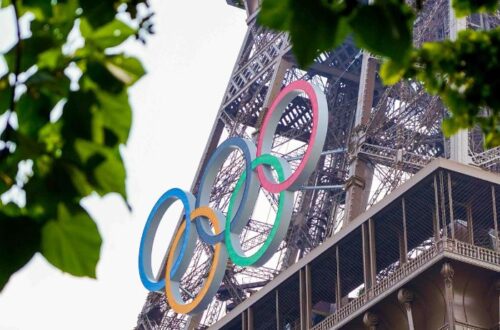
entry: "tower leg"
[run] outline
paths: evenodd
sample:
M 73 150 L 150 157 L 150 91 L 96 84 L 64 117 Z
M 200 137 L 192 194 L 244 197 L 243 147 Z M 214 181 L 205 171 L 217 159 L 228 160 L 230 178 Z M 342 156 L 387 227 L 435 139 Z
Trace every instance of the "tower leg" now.
M 374 170 L 373 165 L 367 160 L 359 157 L 358 152 L 358 148 L 362 142 L 364 129 L 369 120 L 373 102 L 376 69 L 377 65 L 376 59 L 371 57 L 368 52 L 364 52 L 362 62 L 360 83 L 359 90 L 354 129 L 356 135 L 353 140 L 352 159 L 349 170 L 349 178 L 346 185 L 346 210 L 344 226 L 365 210 L 367 205 L 370 193 Z
M 458 162 L 467 164 L 472 161 L 469 155 L 468 150 L 469 139 L 468 141 L 469 129 L 462 129 L 450 138 L 450 159 Z M 457 18 L 454 11 L 452 7 L 452 1 L 450 0 L 449 3 L 449 22 L 450 40 L 456 40 L 459 32 L 467 28 L 466 23 L 466 18 Z

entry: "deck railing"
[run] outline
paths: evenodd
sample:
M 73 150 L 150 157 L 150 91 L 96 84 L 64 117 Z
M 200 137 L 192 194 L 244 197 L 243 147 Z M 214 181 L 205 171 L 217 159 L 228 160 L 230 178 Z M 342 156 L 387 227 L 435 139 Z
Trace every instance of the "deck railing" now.
M 455 329 L 460 330 L 495 330 L 499 328 L 495 326 L 495 327 L 488 328 L 480 327 L 465 323 L 461 322 L 455 322 Z M 437 330 L 449 330 L 450 328 L 449 324 L 446 324 L 441 327 Z
M 450 251 L 458 254 L 462 256 L 473 258 L 485 262 L 495 264 L 500 264 L 500 254 L 497 252 L 490 249 L 485 248 L 469 244 L 458 240 L 454 240 L 454 251 Z
M 440 241 L 436 244 L 431 246 L 414 258 L 410 259 L 407 263 L 403 264 L 392 274 L 381 281 L 361 295 L 340 308 L 320 323 L 311 328 L 313 330 L 325 330 L 329 329 L 357 311 L 367 303 L 391 289 L 398 286 L 401 281 L 431 261 L 440 254 L 446 251 L 460 256 L 474 259 L 491 264 L 500 265 L 500 253 L 492 250 L 473 245 L 457 240 L 446 239 Z M 471 326 L 463 323 L 464 330 L 482 330 L 484 329 Z M 448 329 L 446 324 L 441 330 Z

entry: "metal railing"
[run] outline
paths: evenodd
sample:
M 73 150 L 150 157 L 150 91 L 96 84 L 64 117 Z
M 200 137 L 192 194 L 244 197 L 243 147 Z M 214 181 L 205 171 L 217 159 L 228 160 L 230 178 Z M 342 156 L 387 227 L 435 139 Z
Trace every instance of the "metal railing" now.
M 343 306 L 320 323 L 311 328 L 313 330 L 326 330 L 331 328 L 356 312 L 369 302 L 380 295 L 397 286 L 405 278 L 430 262 L 441 253 L 446 252 L 492 264 L 500 265 L 500 253 L 492 250 L 473 245 L 457 240 L 448 239 L 440 241 L 436 244 L 431 246 L 420 254 L 406 263 L 401 265 L 395 272 L 368 290 L 363 294 Z M 467 327 L 461 328 L 465 330 L 484 330 L 484 329 L 465 324 L 457 323 Z M 447 324 L 439 330 L 448 329 Z
M 466 257 L 477 259 L 484 262 L 495 264 L 500 264 L 500 255 L 499 253 L 489 249 L 469 244 L 461 241 L 456 240 L 452 241 L 453 245 L 453 249 L 454 250 L 450 251 Z
M 490 328 L 486 328 L 480 327 L 465 323 L 455 321 L 455 329 L 460 330 L 491 330 L 498 329 L 498 327 L 496 326 Z M 446 330 L 450 329 L 450 325 L 448 324 L 446 324 L 441 327 L 437 330 Z
M 496 147 L 496 148 L 489 149 L 479 154 L 472 155 L 472 160 L 475 165 L 485 168 L 491 165 L 498 164 L 500 161 L 500 147 Z

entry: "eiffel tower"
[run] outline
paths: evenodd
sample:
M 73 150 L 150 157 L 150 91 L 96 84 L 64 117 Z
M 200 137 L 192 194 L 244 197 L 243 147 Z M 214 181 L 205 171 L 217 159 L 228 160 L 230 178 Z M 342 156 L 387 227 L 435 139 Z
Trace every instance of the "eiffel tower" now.
M 338 48 L 320 54 L 308 69 L 298 67 L 291 51 L 290 37 L 286 34 L 269 30 L 257 24 L 260 2 L 256 0 L 227 0 L 227 4 L 246 10 L 248 29 L 232 72 L 191 190 L 195 193 L 201 173 L 208 159 L 219 143 L 227 137 L 236 136 L 253 139 L 258 135 L 261 122 L 271 102 L 283 87 L 297 80 L 305 80 L 321 88 L 327 97 L 329 111 L 327 136 L 322 155 L 315 171 L 303 188 L 296 194 L 292 221 L 286 237 L 269 263 L 258 268 L 236 266 L 229 262 L 220 289 L 205 312 L 194 317 L 177 314 L 169 306 L 163 293 L 151 291 L 138 318 L 137 329 L 205 329 L 272 280 L 275 276 L 315 248 L 346 224 L 390 193 L 435 158 L 441 157 L 480 167 L 488 171 L 500 173 L 500 148 L 483 150 L 483 137 L 479 129 L 465 130 L 448 139 L 441 132 L 441 123 L 448 113 L 438 97 L 427 94 L 422 86 L 415 82 L 403 81 L 389 87 L 383 85 L 378 75 L 379 59 L 357 48 L 349 38 Z M 450 0 L 427 0 L 414 25 L 414 44 L 456 37 L 458 31 L 464 29 L 490 29 L 500 24 L 500 12 L 493 15 L 477 14 L 459 20 L 450 13 Z M 307 99 L 301 96 L 292 101 L 283 115 L 276 131 L 273 152 L 288 160 L 293 169 L 304 152 L 310 131 L 311 109 Z M 236 151 L 220 171 L 212 190 L 211 205 L 221 210 L 226 210 L 232 190 L 242 171 L 244 161 Z M 186 292 L 196 292 L 208 271 L 212 251 L 199 242 L 192 261 L 182 281 Z M 254 215 L 244 230 L 241 240 L 244 250 L 251 250 L 263 243 L 271 228 L 273 217 Z M 276 209 L 276 198 L 271 194 L 260 193 L 271 209 Z

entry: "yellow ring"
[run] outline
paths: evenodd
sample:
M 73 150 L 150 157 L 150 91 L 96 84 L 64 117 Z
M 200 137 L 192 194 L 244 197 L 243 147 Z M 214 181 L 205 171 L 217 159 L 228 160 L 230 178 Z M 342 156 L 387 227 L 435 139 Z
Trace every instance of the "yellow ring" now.
M 212 284 L 216 271 L 216 267 L 211 267 L 207 278 L 197 296 L 189 303 L 178 303 L 172 291 L 172 283 L 170 279 L 170 271 L 174 258 L 175 251 L 185 229 L 185 222 L 183 222 L 176 234 L 169 252 L 165 276 L 166 285 L 165 286 L 165 291 L 167 298 L 169 304 L 175 312 L 183 314 L 188 314 L 195 309 L 204 297 Z M 210 220 L 216 232 L 221 232 L 220 224 L 216 215 L 212 209 L 206 206 L 202 206 L 192 211 L 191 216 L 191 221 L 201 216 Z M 216 244 L 212 262 L 212 265 L 217 265 L 219 260 L 221 249 L 221 244 Z

